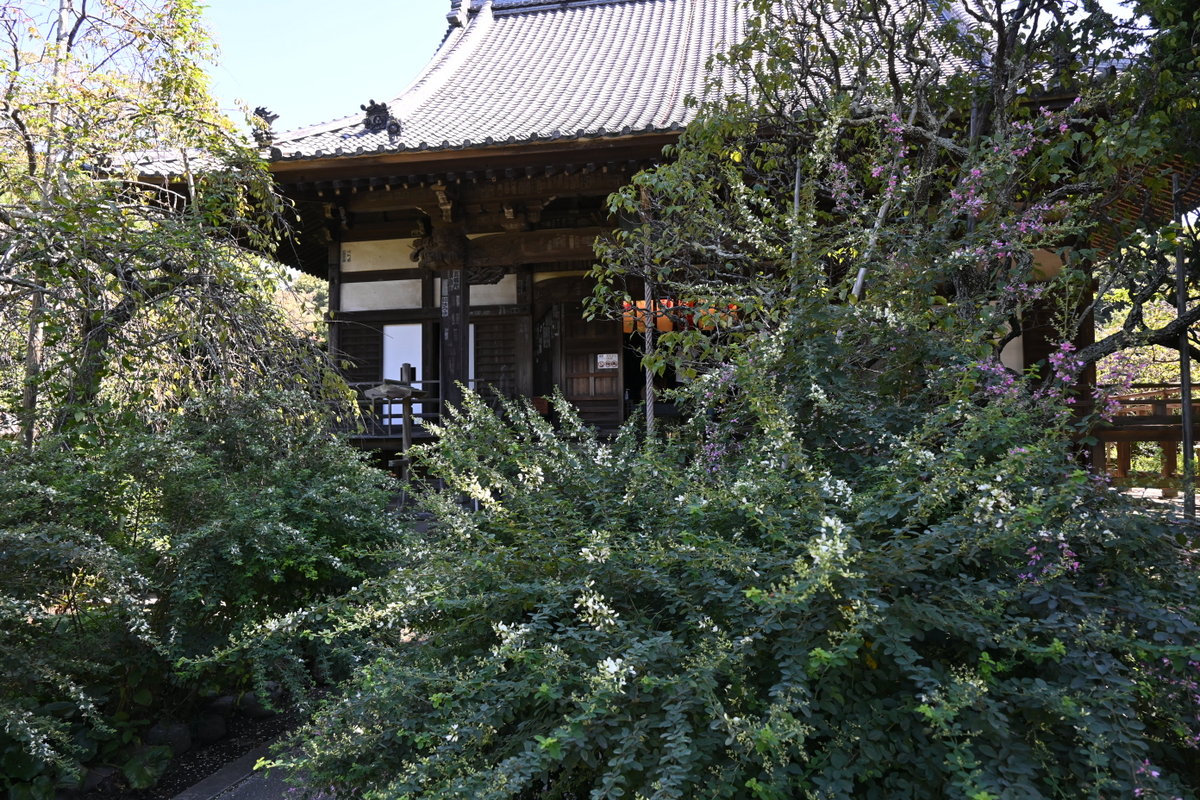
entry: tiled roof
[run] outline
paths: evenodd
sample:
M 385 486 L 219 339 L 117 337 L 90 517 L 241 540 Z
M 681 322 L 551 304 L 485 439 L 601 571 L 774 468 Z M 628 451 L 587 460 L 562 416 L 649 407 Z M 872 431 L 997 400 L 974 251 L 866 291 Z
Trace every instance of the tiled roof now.
M 498 143 L 580 138 L 682 129 L 693 114 L 683 103 L 687 96 L 704 94 L 707 58 L 740 37 L 747 13 L 737 0 L 456 0 L 451 3 L 451 28 L 433 60 L 401 95 L 386 102 L 392 116 L 402 124 L 399 134 L 366 128 L 362 111 L 341 119 L 277 135 L 271 150 L 272 161 L 402 151 L 460 149 Z

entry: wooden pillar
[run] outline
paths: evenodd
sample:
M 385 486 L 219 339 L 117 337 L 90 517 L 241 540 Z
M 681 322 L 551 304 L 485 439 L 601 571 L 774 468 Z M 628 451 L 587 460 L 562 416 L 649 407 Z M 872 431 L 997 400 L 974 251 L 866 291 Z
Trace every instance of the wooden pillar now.
M 427 381 L 440 381 L 440 318 L 432 317 L 422 321 L 422 342 L 421 367 L 418 373 L 418 380 Z M 438 309 L 435 299 L 440 279 L 435 271 L 428 270 L 422 278 L 422 308 L 437 313 Z M 429 395 L 430 402 L 422 404 L 422 414 L 437 414 L 440 410 L 437 401 L 440 394 L 440 382 L 421 385 L 423 389 Z
M 441 343 L 440 376 L 443 403 L 459 406 L 462 400 L 462 393 L 458 383 L 466 384 L 469 376 L 469 320 L 470 294 L 466 268 L 460 266 L 442 271 L 441 318 Z
M 1093 473 L 1097 475 L 1104 475 L 1107 471 L 1107 444 L 1101 441 L 1091 447 L 1090 451 L 1091 455 L 1091 465 Z
M 328 251 L 327 276 L 329 285 L 328 292 L 327 340 L 328 344 L 328 352 L 335 361 L 341 361 L 340 322 L 338 318 L 341 307 L 341 262 L 342 256 L 340 243 L 334 243 L 329 246 Z
M 1128 479 L 1131 466 L 1132 442 L 1116 442 L 1117 460 L 1116 477 L 1124 479 Z
M 1171 441 L 1165 441 L 1161 443 L 1162 449 L 1162 465 L 1161 474 L 1163 481 L 1162 498 L 1173 498 L 1177 496 L 1177 489 L 1165 485 L 1176 477 L 1178 464 L 1178 454 L 1179 446 L 1177 442 Z
M 519 267 L 516 274 L 517 284 L 516 301 L 523 310 L 516 320 L 515 343 L 515 362 L 516 366 L 515 389 L 518 395 L 532 398 L 534 391 L 533 361 L 534 357 L 532 308 L 533 276 L 529 267 Z

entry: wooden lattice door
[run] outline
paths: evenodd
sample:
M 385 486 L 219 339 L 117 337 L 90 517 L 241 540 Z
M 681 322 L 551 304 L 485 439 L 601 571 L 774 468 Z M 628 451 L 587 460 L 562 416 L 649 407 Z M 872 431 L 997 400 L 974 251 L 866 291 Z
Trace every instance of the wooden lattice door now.
M 582 418 L 597 428 L 607 431 L 616 430 L 623 418 L 622 343 L 620 322 L 603 319 L 588 320 L 584 318 L 582 304 L 568 304 L 561 309 L 561 378 L 564 395 L 579 409 Z

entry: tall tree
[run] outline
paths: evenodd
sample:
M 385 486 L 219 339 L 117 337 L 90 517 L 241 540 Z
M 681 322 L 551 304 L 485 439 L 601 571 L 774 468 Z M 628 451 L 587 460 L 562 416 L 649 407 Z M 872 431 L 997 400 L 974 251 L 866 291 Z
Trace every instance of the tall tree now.
M 245 247 L 268 249 L 280 228 L 282 206 L 255 148 L 221 115 L 209 93 L 202 61 L 214 51 L 193 0 L 60 0 L 52 6 L 6 5 L 0 10 L 2 88 L 0 94 L 0 314 L 25 336 L 5 344 L 20 347 L 23 357 L 6 359 L 10 373 L 20 361 L 20 381 L 8 385 L 0 402 L 18 415 L 28 444 L 39 430 L 61 432 L 93 425 L 111 411 L 154 411 L 212 383 L 248 390 L 255 382 L 276 383 L 281 373 L 318 392 L 327 379 L 317 349 L 306 346 L 270 307 L 278 270 L 248 255 Z
M 1054 341 L 1083 347 L 1072 359 L 1089 364 L 1116 350 L 1153 343 L 1177 344 L 1179 332 L 1200 318 L 1200 306 L 1165 320 L 1141 314 L 1141 309 L 1173 291 L 1173 248 L 1165 245 L 1184 235 L 1195 252 L 1195 234 L 1177 230 L 1170 219 L 1170 174 L 1195 177 L 1195 104 L 1185 87 L 1194 84 L 1198 66 L 1188 36 L 1196 21 L 1171 3 L 1137 5 L 1169 24 L 1156 28 L 1130 11 L 1119 16 L 1095 4 L 1048 1 L 935 3 L 856 0 L 833 3 L 756 0 L 748 38 L 717 61 L 719 87 L 732 74 L 743 90 L 737 97 L 712 99 L 683 138 L 675 162 L 644 174 L 614 199 L 613 210 L 640 222 L 601 246 L 599 305 L 610 308 L 640 296 L 643 281 L 663 296 L 740 313 L 713 318 L 724 330 L 695 324 L 695 311 L 675 306 L 680 324 L 648 358 L 654 367 L 671 360 L 687 373 L 723 360 L 722 342 L 746 333 L 774 329 L 799 305 L 820 298 L 863 305 L 859 325 L 882 313 L 911 315 L 912 330 L 939 329 L 980 357 L 994 356 L 1025 327 L 1041 326 Z M 1118 289 L 1134 304 L 1123 326 L 1091 344 L 1093 299 Z M 846 354 L 863 367 L 877 354 Z

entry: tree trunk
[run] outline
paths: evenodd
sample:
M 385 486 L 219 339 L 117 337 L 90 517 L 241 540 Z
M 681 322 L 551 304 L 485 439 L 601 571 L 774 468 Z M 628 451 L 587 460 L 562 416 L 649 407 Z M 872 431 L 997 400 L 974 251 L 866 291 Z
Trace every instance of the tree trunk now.
M 78 410 L 88 414 L 98 406 L 102 382 L 107 370 L 106 362 L 109 356 L 112 331 L 127 323 L 132 317 L 139 304 L 134 298 L 128 297 L 119 304 L 98 323 L 91 324 L 86 321 L 81 325 L 81 341 L 77 364 L 72 376 L 69 390 L 55 421 L 55 432 L 61 433 L 74 423 Z
M 21 426 L 22 439 L 27 449 L 32 449 L 36 438 L 38 395 L 41 367 L 41 318 L 44 306 L 44 299 L 42 291 L 35 291 L 32 296 L 27 330 L 22 403 Z

